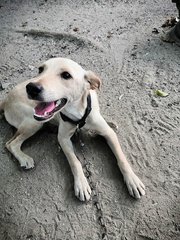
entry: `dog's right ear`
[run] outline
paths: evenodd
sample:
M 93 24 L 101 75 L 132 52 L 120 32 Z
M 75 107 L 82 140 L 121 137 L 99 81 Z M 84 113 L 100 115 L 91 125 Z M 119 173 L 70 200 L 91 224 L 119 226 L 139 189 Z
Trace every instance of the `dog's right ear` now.
M 100 89 L 101 84 L 101 80 L 98 76 L 97 77 L 95 73 L 91 71 L 87 71 L 85 75 L 85 79 L 88 83 L 89 81 L 90 87 L 92 90 L 96 89 Z

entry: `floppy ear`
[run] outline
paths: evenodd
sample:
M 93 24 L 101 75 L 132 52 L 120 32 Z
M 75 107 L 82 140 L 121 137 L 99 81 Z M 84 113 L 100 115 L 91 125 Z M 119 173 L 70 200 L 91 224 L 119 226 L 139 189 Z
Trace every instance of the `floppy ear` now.
M 99 89 L 101 85 L 101 81 L 99 77 L 95 75 L 96 74 L 91 71 L 87 71 L 85 75 L 85 79 L 90 83 L 90 87 L 92 90 L 97 89 Z

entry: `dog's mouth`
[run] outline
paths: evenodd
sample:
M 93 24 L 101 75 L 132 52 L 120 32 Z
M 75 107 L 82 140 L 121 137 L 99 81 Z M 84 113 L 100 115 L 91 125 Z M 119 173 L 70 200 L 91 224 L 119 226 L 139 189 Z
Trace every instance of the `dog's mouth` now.
M 53 117 L 55 113 L 63 108 L 67 102 L 67 100 L 66 98 L 62 98 L 56 101 L 48 102 L 40 102 L 34 109 L 34 118 L 38 121 L 44 121 L 49 119 Z

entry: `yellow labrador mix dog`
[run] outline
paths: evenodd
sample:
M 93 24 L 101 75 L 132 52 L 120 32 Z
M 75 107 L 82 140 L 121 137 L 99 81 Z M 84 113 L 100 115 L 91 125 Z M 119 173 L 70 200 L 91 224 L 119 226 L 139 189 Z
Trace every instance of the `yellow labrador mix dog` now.
M 82 167 L 74 152 L 71 138 L 77 129 L 80 128 L 93 130 L 104 137 L 112 150 L 117 159 L 118 165 L 122 173 L 130 194 L 135 198 L 139 198 L 146 193 L 144 185 L 134 173 L 121 148 L 116 135 L 112 128 L 106 122 L 100 114 L 98 100 L 95 90 L 100 87 L 101 81 L 93 72 L 84 70 L 80 65 L 70 59 L 62 58 L 53 58 L 43 63 L 39 68 L 39 75 L 32 79 L 24 82 L 16 86 L 8 95 L 4 101 L 0 102 L 0 110 L 4 110 L 5 117 L 8 122 L 18 130 L 15 134 L 6 144 L 7 149 L 12 153 L 19 162 L 21 167 L 26 169 L 30 169 L 34 167 L 34 160 L 21 151 L 21 146 L 23 142 L 34 134 L 42 127 L 44 122 L 48 121 L 53 118 L 59 118 L 58 140 L 61 147 L 69 162 L 74 178 L 74 186 L 75 194 L 81 201 L 90 200 L 91 189 L 83 172 Z

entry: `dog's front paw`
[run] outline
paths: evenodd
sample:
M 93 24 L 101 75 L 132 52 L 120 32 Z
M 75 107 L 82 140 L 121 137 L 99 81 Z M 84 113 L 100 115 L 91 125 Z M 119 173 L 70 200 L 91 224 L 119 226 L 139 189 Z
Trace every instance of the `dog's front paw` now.
M 31 157 L 25 156 L 27 157 L 22 159 L 24 160 L 20 161 L 20 167 L 25 170 L 29 170 L 33 168 L 34 168 L 34 161 Z
M 143 183 L 141 181 L 134 173 L 135 172 L 131 172 L 124 176 L 124 179 L 126 183 L 128 190 L 131 196 L 132 196 L 138 199 L 142 197 L 141 196 L 145 195 L 145 187 Z
M 75 180 L 74 184 L 75 196 L 81 200 L 82 201 L 88 201 L 90 199 L 91 193 L 91 189 L 88 183 L 86 178 L 84 177 L 86 176 L 78 176 Z

